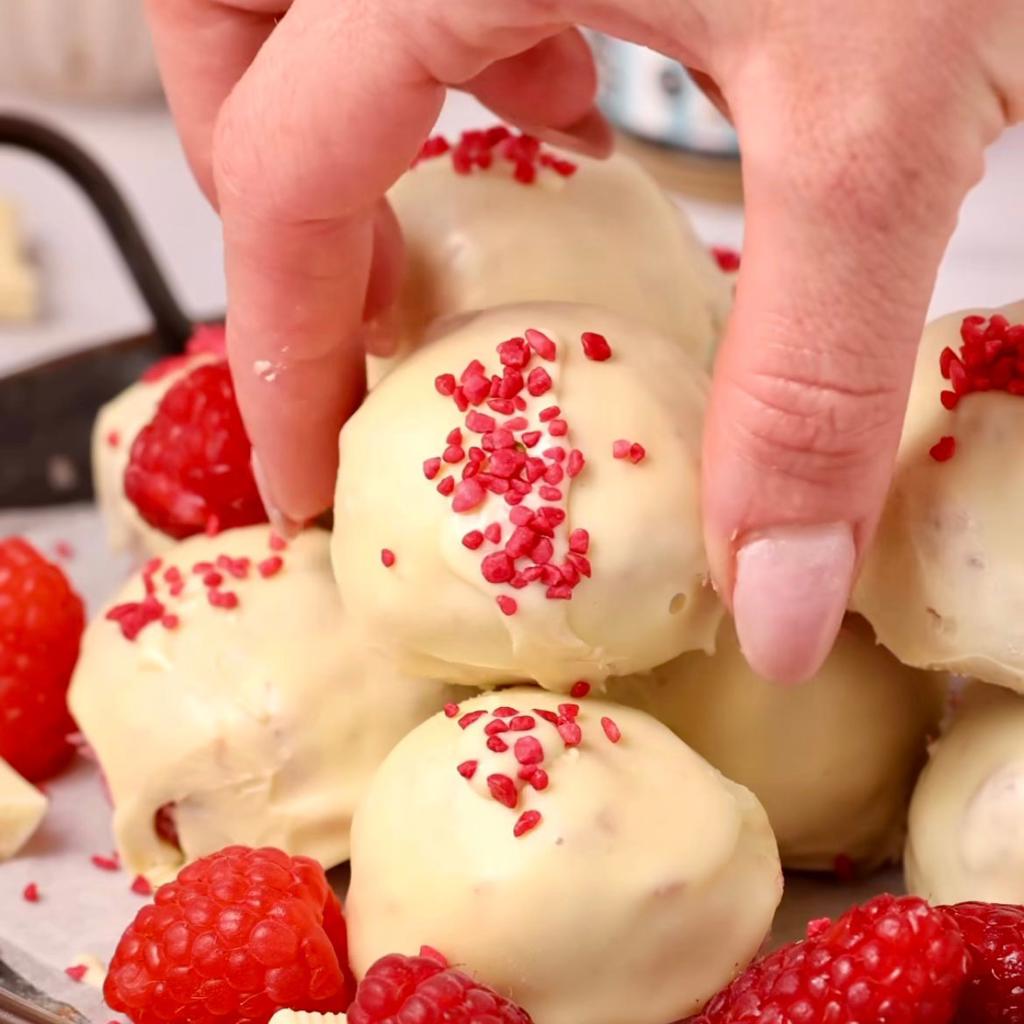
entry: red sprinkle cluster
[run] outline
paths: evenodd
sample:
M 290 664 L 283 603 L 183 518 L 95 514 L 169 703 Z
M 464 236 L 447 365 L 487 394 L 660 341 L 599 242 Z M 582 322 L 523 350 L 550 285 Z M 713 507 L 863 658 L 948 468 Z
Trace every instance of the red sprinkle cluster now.
M 545 433 L 552 442 L 567 437 L 569 426 L 558 405 L 546 405 L 531 419 L 526 395 L 540 400 L 554 385 L 544 363 L 556 360 L 557 344 L 543 333 L 532 328 L 495 346 L 503 372 L 489 374 L 483 363 L 474 358 L 457 377 L 449 372 L 436 377 L 434 387 L 440 395 L 451 399 L 465 419 L 449 431 L 442 454 L 424 460 L 423 471 L 428 481 L 440 478 L 435 488 L 450 500 L 454 513 L 471 512 L 484 503 L 489 493 L 501 498 L 510 507 L 508 536 L 500 522 L 492 522 L 483 530 L 468 530 L 461 542 L 472 552 L 488 547 L 480 562 L 481 575 L 490 583 L 519 590 L 533 584 L 544 586 L 547 599 L 570 600 L 580 580 L 591 576 L 588 530 L 580 528 L 567 531 L 565 510 L 551 503 L 562 501 L 566 484 L 583 470 L 587 461 L 580 450 L 553 443 L 536 454 Z M 613 353 L 606 338 L 592 331 L 580 336 L 584 352 L 591 360 L 606 361 Z M 513 616 L 519 608 L 515 598 L 504 593 L 495 599 L 502 613 Z M 555 545 L 566 532 L 565 554 L 558 560 Z M 541 505 L 527 506 L 526 499 L 540 499 Z
M 488 129 L 464 131 L 453 146 L 442 134 L 428 138 L 412 165 L 448 154 L 456 173 L 467 175 L 476 170 L 488 170 L 499 160 L 512 165 L 514 181 L 527 185 L 535 182 L 539 168 L 548 168 L 563 177 L 570 177 L 577 169 L 577 165 L 544 148 L 537 138 L 523 133 L 518 134 L 503 125 L 497 125 Z
M 180 617 L 168 609 L 168 600 L 181 597 L 188 585 L 188 578 L 177 565 L 164 568 L 161 558 L 152 558 L 141 571 L 145 594 L 142 600 L 127 602 L 111 607 L 104 617 L 118 624 L 125 639 L 135 641 L 142 630 L 157 621 L 167 630 L 176 630 L 180 625 Z M 191 576 L 197 578 L 205 588 L 208 603 L 216 609 L 233 610 L 239 606 L 238 593 L 225 587 L 230 579 L 245 580 L 253 577 L 253 572 L 264 580 L 275 576 L 284 568 L 284 560 L 278 552 L 285 549 L 287 542 L 272 532 L 268 545 L 273 554 L 255 563 L 246 557 L 232 557 L 224 552 L 213 561 L 200 560 L 191 567 Z
M 952 386 L 939 394 L 944 408 L 953 412 L 964 397 L 975 392 L 1000 391 L 1016 396 L 1024 396 L 1024 324 L 1011 324 L 1005 316 L 995 314 L 989 318 L 979 315 L 965 316 L 960 329 L 961 341 L 959 352 L 948 346 L 940 353 L 940 370 L 943 378 Z M 930 455 L 938 462 L 948 461 L 956 452 L 956 438 L 946 435 L 930 448 Z
M 550 778 L 543 766 L 545 759 L 544 747 L 534 733 L 542 721 L 554 728 L 565 749 L 577 747 L 583 742 L 583 731 L 578 719 L 580 708 L 578 703 L 567 702 L 558 705 L 558 712 L 537 708 L 523 711 L 511 706 L 503 705 L 490 710 L 476 710 L 459 715 L 459 705 L 448 703 L 444 710 L 447 718 L 456 719 L 460 728 L 466 730 L 489 715 L 491 719 L 482 727 L 486 747 L 490 752 L 501 754 L 511 751 L 517 764 L 515 774 L 495 773 L 488 776 L 486 782 L 491 798 L 512 810 L 518 809 L 522 789 L 529 786 L 538 791 L 547 790 Z M 526 810 L 519 815 L 513 827 L 513 835 L 518 838 L 533 830 L 542 822 L 542 813 L 536 810 Z M 621 731 L 612 718 L 602 716 L 601 725 L 606 738 L 614 744 L 621 740 Z M 474 778 L 479 768 L 478 759 L 469 759 L 456 766 L 457 773 L 467 781 Z M 590 691 L 590 684 L 579 680 L 571 689 L 572 696 L 585 697 Z

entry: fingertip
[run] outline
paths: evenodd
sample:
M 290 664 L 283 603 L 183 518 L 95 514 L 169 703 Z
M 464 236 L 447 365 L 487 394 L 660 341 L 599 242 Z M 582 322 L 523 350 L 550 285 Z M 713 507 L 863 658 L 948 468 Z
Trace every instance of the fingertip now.
M 818 671 L 831 650 L 845 614 L 857 559 L 853 530 L 846 522 L 821 525 L 788 526 L 764 530 L 741 542 L 736 554 L 735 584 L 732 595 L 733 613 L 741 650 L 753 670 L 770 681 L 789 684 L 807 681 Z

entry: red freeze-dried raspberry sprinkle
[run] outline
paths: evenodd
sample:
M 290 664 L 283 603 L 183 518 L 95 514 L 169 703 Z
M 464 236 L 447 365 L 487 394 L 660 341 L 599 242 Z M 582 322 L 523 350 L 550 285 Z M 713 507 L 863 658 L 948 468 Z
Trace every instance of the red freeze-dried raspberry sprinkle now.
M 945 409 L 953 412 L 965 397 L 976 392 L 999 391 L 1016 396 L 1024 396 L 1024 324 L 1012 324 L 1002 314 L 995 314 L 988 318 L 980 315 L 965 316 L 960 328 L 961 344 L 958 351 L 946 346 L 939 355 L 941 377 L 950 382 L 950 388 L 940 392 L 940 401 Z M 949 461 L 956 453 L 956 437 L 942 436 L 929 450 L 931 457 L 940 462 Z
M 427 139 L 413 163 L 413 167 L 423 161 L 447 155 L 456 173 L 467 175 L 477 170 L 487 170 L 501 163 L 511 166 L 513 180 L 525 185 L 533 184 L 540 169 L 547 168 L 562 177 L 570 177 L 577 169 L 577 165 L 542 146 L 538 139 L 526 134 L 518 134 L 503 125 L 497 125 L 488 129 L 464 131 L 453 146 L 445 137 L 438 135 Z
M 181 625 L 181 617 L 168 609 L 169 605 L 184 594 L 189 582 L 178 566 L 169 566 L 161 572 L 162 560 L 154 557 L 142 568 L 141 576 L 145 594 L 141 600 L 125 602 L 111 607 L 105 614 L 106 619 L 117 623 L 125 640 L 135 641 L 141 632 L 151 624 L 158 623 L 167 631 L 176 631 Z M 208 604 L 213 608 L 229 611 L 239 607 L 240 601 L 237 592 L 224 588 L 229 578 L 236 580 L 254 579 L 253 570 L 260 579 L 268 580 L 278 575 L 284 567 L 284 560 L 280 554 L 273 554 L 253 565 L 249 558 L 231 556 L 222 552 L 213 563 L 201 560 L 192 566 L 190 575 L 205 588 Z M 275 553 L 286 550 L 287 542 L 272 533 L 267 545 Z
M 712 246 L 710 251 L 720 270 L 726 273 L 732 273 L 738 271 L 741 265 L 741 254 L 736 250 L 728 247 L 720 246 Z
M 586 555 L 591 539 L 584 528 L 568 529 L 563 502 L 568 482 L 586 470 L 586 458 L 580 450 L 555 445 L 534 453 L 542 434 L 558 438 L 569 434 L 570 425 L 557 405 L 544 404 L 535 412 L 523 397 L 524 389 L 537 400 L 553 386 L 550 374 L 541 364 L 530 367 L 531 361 L 552 362 L 557 358 L 557 344 L 540 330 L 531 329 L 495 345 L 502 373 L 492 372 L 478 359 L 471 360 L 458 375 L 448 372 L 438 375 L 433 383 L 437 394 L 454 402 L 463 420 L 446 433 L 442 455 L 424 460 L 424 475 L 431 481 L 444 474 L 435 487 L 456 514 L 468 514 L 500 499 L 506 506 L 512 529 L 506 533 L 500 522 L 491 522 L 483 529 L 469 529 L 460 540 L 467 550 L 480 552 L 480 573 L 487 582 L 518 591 L 532 585 L 543 588 L 549 600 L 571 600 L 575 588 L 592 573 L 592 566 Z M 580 338 L 587 356 L 600 362 L 611 356 L 611 348 L 604 336 L 585 331 Z M 500 612 L 508 617 L 519 612 L 519 602 L 506 592 L 495 598 Z M 624 456 L 638 462 L 645 456 L 642 445 L 627 443 Z M 519 414 L 502 418 L 512 410 Z
M 485 781 L 488 794 L 498 803 L 512 810 L 519 810 L 526 787 L 536 792 L 546 791 L 550 783 L 549 775 L 543 767 L 547 754 L 537 730 L 548 730 L 548 741 L 567 750 L 582 745 L 584 733 L 580 720 L 581 707 L 579 703 L 566 702 L 559 705 L 557 713 L 540 707 L 523 710 L 505 704 L 490 710 L 476 710 L 457 717 L 457 723 L 462 730 L 468 730 L 483 719 L 487 720 L 481 731 L 478 725 L 476 735 L 480 736 L 486 749 L 500 755 L 511 754 L 507 769 L 488 774 Z M 542 812 L 531 808 L 520 813 L 513 826 L 513 835 L 518 838 L 534 830 L 543 820 Z M 608 743 L 616 744 L 623 738 L 620 728 L 610 717 L 600 718 L 601 729 Z M 467 781 L 475 779 L 480 763 L 479 759 L 471 758 L 455 765 L 457 773 Z M 571 689 L 572 697 L 583 699 L 591 692 L 591 685 L 584 680 L 578 680 Z M 454 704 L 444 708 L 445 718 L 456 720 L 459 709 Z

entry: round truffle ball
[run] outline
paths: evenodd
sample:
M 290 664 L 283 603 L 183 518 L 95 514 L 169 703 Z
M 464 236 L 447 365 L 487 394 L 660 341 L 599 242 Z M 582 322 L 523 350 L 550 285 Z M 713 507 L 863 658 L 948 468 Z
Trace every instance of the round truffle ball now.
M 598 160 L 541 147 L 549 162 L 533 161 L 533 176 L 515 173 L 522 162 L 504 157 L 499 142 L 486 166 L 462 167 L 454 149 L 421 161 L 395 184 L 388 196 L 400 223 L 406 246 L 406 266 L 393 323 L 403 352 L 421 343 L 428 326 L 438 318 L 513 302 L 562 301 L 600 304 L 656 329 L 680 343 L 701 365 L 708 365 L 731 307 L 731 285 L 682 212 L 635 161 L 621 154 Z M 371 360 L 371 382 L 384 375 L 392 363 Z
M 867 870 L 899 857 L 905 836 L 907 807 L 916 776 L 925 759 L 927 738 L 938 731 L 944 703 L 944 684 L 929 674 L 905 667 L 875 641 L 863 622 L 846 621 L 833 650 L 815 677 L 799 687 L 782 687 L 755 676 L 742 656 L 731 621 L 722 625 L 715 655 L 688 654 L 643 676 L 609 682 L 610 697 L 641 708 L 663 722 L 729 778 L 751 789 L 764 805 L 777 839 L 784 867 L 802 870 L 841 870 L 848 864 Z
M 880 640 L 906 664 L 972 676 L 1020 690 L 1024 688 L 1024 546 L 1021 541 L 1020 510 L 1024 505 L 1024 396 L 1024 376 L 1018 377 L 1015 365 L 1024 354 L 1024 302 L 998 311 L 973 311 L 945 317 L 928 326 L 923 338 L 893 484 L 874 544 L 868 553 L 851 605 L 871 622 Z M 982 367 L 965 370 L 961 357 L 982 361 Z
M 567 706 L 550 693 L 525 686 L 466 700 L 451 718 L 441 713 L 409 734 L 384 762 L 358 812 L 353 828 L 352 878 L 346 910 L 354 969 L 359 977 L 386 952 L 414 953 L 425 943 L 513 1000 L 544 1024 L 659 1024 L 687 1017 L 744 967 L 763 941 L 781 896 L 782 880 L 776 847 L 765 813 L 751 793 L 725 779 L 650 715 L 591 697 Z
M 909 830 L 904 862 L 908 889 L 938 904 L 977 901 L 1024 904 L 1024 698 L 998 687 L 977 683 L 970 685 L 949 731 L 932 747 L 930 760 L 918 783 L 910 809 Z
M 649 669 L 687 650 L 710 648 L 722 610 L 709 585 L 699 517 L 699 450 L 707 377 L 677 345 L 648 328 L 600 308 L 553 303 L 509 306 L 470 316 L 412 356 L 371 393 L 341 432 L 333 550 L 335 569 L 348 615 L 364 635 L 414 674 L 477 685 L 534 679 L 548 688 L 566 690 L 576 681 Z
M 159 563 L 151 562 L 87 628 L 69 696 L 71 711 L 104 772 L 114 807 L 114 835 L 124 863 L 132 871 L 162 882 L 187 862 L 231 844 L 269 845 L 313 857 L 328 866 L 348 858 L 351 815 L 374 770 L 403 734 L 440 708 L 451 693 L 442 685 L 406 677 L 366 654 L 358 636 L 347 629 L 329 567 L 328 534 L 311 529 L 283 546 L 264 525 L 226 532 L 215 538 L 198 536 L 174 546 Z

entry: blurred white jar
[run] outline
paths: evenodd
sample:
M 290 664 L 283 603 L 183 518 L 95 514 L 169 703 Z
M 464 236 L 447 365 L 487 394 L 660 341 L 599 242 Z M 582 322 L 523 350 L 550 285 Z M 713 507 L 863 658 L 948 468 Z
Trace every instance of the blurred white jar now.
M 738 142 L 733 128 L 708 99 L 680 64 L 655 51 L 596 33 L 590 33 L 589 37 L 598 65 L 600 81 L 599 105 L 611 122 L 630 134 L 650 142 L 706 156 L 734 158 L 738 155 Z
M 160 83 L 141 0 L 0 0 L 0 87 L 16 89 L 53 98 L 103 102 L 120 102 L 150 99 L 160 94 Z

